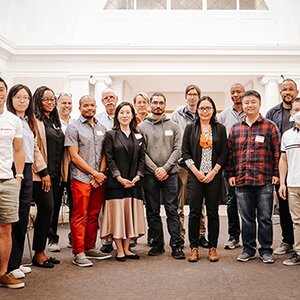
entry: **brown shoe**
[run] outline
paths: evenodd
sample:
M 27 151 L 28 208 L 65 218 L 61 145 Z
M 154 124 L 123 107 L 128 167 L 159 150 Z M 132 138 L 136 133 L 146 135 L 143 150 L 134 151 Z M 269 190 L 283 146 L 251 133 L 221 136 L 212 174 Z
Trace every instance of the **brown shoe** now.
M 199 253 L 198 248 L 192 248 L 191 251 L 190 255 L 188 257 L 188 261 L 191 262 L 197 262 L 200 258 L 200 257 Z
M 209 253 L 208 258 L 210 262 L 217 262 L 219 259 L 216 249 L 217 248 L 209 248 Z
M 10 274 L 5 274 L 0 277 L 0 286 L 9 288 L 14 289 L 22 288 L 26 285 L 25 284 L 24 282 L 20 280 L 15 278 L 12 274 L 8 273 Z

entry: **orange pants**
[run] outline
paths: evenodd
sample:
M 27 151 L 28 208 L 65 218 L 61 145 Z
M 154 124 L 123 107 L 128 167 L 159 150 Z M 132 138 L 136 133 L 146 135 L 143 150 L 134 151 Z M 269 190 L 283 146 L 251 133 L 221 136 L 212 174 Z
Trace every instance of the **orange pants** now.
M 71 183 L 71 187 L 73 199 L 73 208 L 71 218 L 72 251 L 75 255 L 79 253 L 84 252 L 95 247 L 96 240 L 97 236 L 98 224 L 98 219 L 102 204 L 104 196 L 104 189 L 102 185 L 98 188 L 94 188 L 89 184 L 88 184 L 72 179 Z

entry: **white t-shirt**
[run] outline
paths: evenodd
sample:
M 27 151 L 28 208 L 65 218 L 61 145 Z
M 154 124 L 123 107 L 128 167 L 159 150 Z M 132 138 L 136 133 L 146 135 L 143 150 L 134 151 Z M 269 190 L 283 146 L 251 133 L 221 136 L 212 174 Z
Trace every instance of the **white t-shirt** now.
M 14 158 L 13 144 L 14 138 L 23 138 L 23 128 L 21 120 L 15 115 L 8 111 L 4 111 L 0 116 L 0 179 L 6 179 L 13 178 L 12 166 Z
M 296 128 L 292 128 L 286 131 L 285 131 L 283 135 L 282 134 L 281 147 L 281 151 L 286 153 L 288 165 L 287 184 L 288 187 L 300 187 L 300 162 L 299 164 L 300 158 L 300 131 Z

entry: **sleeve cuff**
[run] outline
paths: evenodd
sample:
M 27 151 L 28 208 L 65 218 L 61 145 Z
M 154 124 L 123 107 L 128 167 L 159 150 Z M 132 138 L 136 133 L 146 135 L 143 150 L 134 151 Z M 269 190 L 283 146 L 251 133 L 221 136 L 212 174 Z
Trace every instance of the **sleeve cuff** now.
M 40 177 L 41 178 L 46 176 L 49 175 L 47 168 L 44 169 L 38 172 L 38 174 Z
M 189 159 L 185 161 L 186 166 L 187 166 L 189 169 L 191 165 L 195 164 L 193 160 L 194 159 Z

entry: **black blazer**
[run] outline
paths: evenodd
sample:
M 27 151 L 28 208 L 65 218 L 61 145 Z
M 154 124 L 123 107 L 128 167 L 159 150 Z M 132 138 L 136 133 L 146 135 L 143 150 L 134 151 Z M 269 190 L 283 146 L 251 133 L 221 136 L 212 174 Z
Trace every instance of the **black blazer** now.
M 131 180 L 138 175 L 143 178 L 144 172 L 144 162 L 145 158 L 144 149 L 144 139 L 141 133 L 137 132 L 132 132 L 133 140 L 133 153 L 131 163 L 130 163 L 128 155 L 128 150 L 125 143 L 124 139 L 123 134 L 120 129 L 111 130 L 106 133 L 104 144 L 104 151 L 107 165 L 108 169 L 107 178 L 107 187 L 112 188 L 123 188 L 123 186 L 114 178 L 119 175 L 122 177 Z M 140 185 L 140 180 L 136 185 L 136 186 Z
M 198 117 L 197 119 L 187 125 L 184 132 L 182 144 L 182 157 L 184 161 L 191 159 L 193 160 L 197 169 L 201 168 L 200 167 L 202 155 L 202 147 L 199 146 L 200 138 L 200 122 Z M 227 159 L 228 153 L 228 148 L 226 130 L 225 126 L 217 122 L 211 125 L 212 129 L 212 143 L 213 147 L 212 156 L 212 164 L 213 168 L 216 163 L 220 164 L 222 168 L 224 167 Z M 218 172 L 216 176 L 221 176 L 221 172 Z M 189 173 L 192 174 L 192 173 L 189 169 Z

